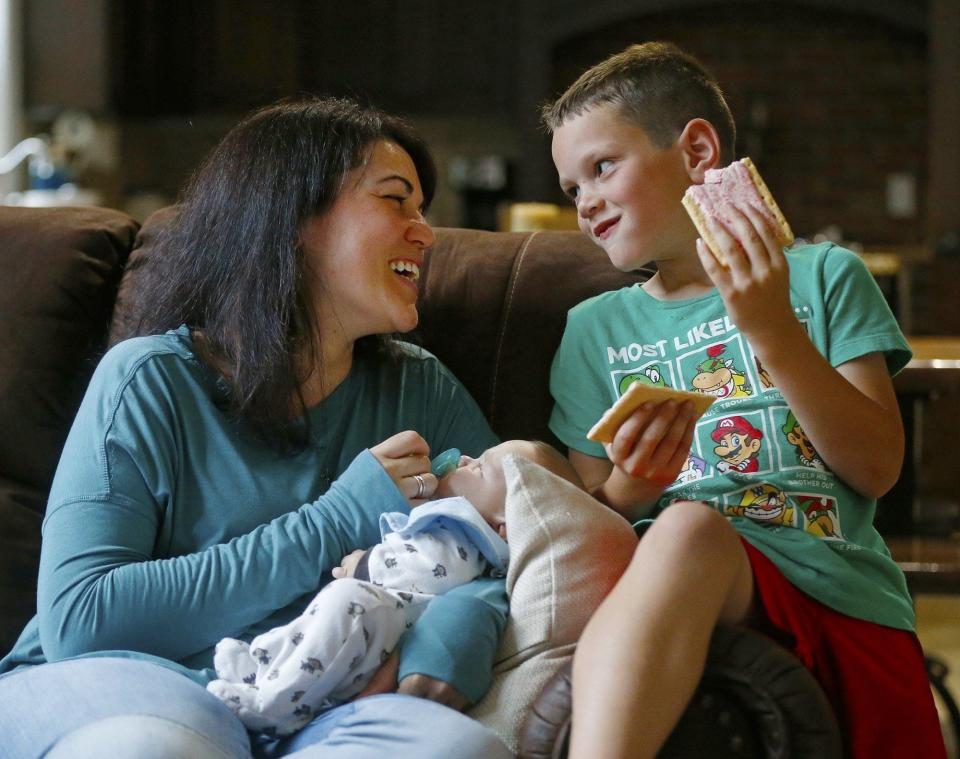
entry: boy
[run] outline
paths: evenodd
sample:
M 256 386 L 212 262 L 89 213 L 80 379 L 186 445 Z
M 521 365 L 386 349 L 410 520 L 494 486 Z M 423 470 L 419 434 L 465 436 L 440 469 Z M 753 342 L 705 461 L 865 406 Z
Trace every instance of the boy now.
M 521 455 L 582 488 L 575 470 L 561 454 L 545 443 L 514 440 L 492 447 L 475 460 L 463 455 L 457 468 L 440 479 L 431 500 L 405 514 L 398 512 L 381 515 L 382 542 L 369 549 L 349 553 L 333 571 L 336 580 L 322 588 L 302 615 L 247 642 L 226 638 L 217 644 L 214 662 L 218 677 L 206 687 L 237 714 L 248 729 L 287 736 L 310 722 L 319 712 L 353 698 L 365 689 L 404 633 L 422 613 L 430 599 L 487 572 L 504 574 L 509 557 L 505 518 L 506 485 L 501 462 L 506 454 Z
M 550 378 L 555 402 L 550 428 L 570 449 L 570 459 L 593 495 L 630 519 L 656 514 L 628 569 L 585 629 L 574 660 L 572 757 L 652 756 L 668 737 L 699 681 L 712 628 L 719 622 L 746 624 L 773 632 L 816 674 L 836 709 L 850 756 L 943 756 L 944 750 L 905 582 L 872 524 L 876 501 L 898 478 L 903 454 L 903 431 L 890 376 L 909 361 L 909 349 L 875 284 L 853 253 L 824 244 L 783 251 L 770 224 L 750 206 L 729 207 L 730 228 L 710 222 L 730 267 L 722 267 L 703 244 L 680 202 L 686 188 L 734 159 L 735 125 L 718 85 L 697 61 L 670 44 L 650 43 L 631 47 L 590 69 L 544 112 L 561 187 L 577 208 L 580 227 L 624 271 L 655 259 L 659 272 L 643 285 L 597 296 L 572 309 Z M 619 378 L 655 362 L 671 387 L 708 393 L 703 365 L 720 361 L 739 391 L 719 399 L 697 423 L 688 404 L 644 405 L 621 425 L 612 443 L 600 447 L 584 435 L 616 397 Z M 782 431 L 790 414 L 799 422 L 823 467 L 805 467 Z M 747 437 L 754 448 L 749 467 L 730 466 Z M 706 461 L 697 478 L 679 476 L 690 456 Z M 725 435 L 749 427 L 754 435 Z M 820 504 L 809 523 L 810 503 Z

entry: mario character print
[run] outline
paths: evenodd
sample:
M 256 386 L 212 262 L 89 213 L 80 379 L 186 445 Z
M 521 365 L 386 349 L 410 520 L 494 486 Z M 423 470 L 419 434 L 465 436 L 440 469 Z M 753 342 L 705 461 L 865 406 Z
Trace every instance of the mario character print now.
M 774 485 L 767 483 L 762 483 L 745 489 L 738 494 L 733 494 L 723 508 L 723 513 L 727 516 L 735 516 L 744 517 L 768 526 L 796 526 L 795 519 L 795 509 L 785 493 Z
M 758 472 L 761 468 L 760 455 L 763 444 L 764 433 L 743 416 L 729 416 L 721 419 L 709 435 L 715 445 L 713 451 L 719 459 L 715 466 L 719 474 L 749 474 Z
M 843 540 L 835 500 L 826 496 L 801 494 L 795 496 L 798 507 L 803 514 L 806 522 L 805 531 L 820 538 Z
M 747 397 L 754 395 L 743 369 L 737 366 L 735 360 L 725 355 L 727 347 L 727 343 L 720 343 L 706 348 L 706 358 L 696 365 L 696 373 L 691 380 L 694 391 L 724 399 Z

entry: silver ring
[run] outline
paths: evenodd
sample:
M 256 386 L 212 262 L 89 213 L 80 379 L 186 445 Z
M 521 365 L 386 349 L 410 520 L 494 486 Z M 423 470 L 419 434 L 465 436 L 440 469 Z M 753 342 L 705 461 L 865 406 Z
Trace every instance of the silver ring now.
M 414 499 L 418 499 L 422 497 L 424 493 L 425 489 L 425 482 L 423 476 L 418 474 L 412 475 L 416 481 L 418 485 L 418 489 L 416 493 L 413 497 Z

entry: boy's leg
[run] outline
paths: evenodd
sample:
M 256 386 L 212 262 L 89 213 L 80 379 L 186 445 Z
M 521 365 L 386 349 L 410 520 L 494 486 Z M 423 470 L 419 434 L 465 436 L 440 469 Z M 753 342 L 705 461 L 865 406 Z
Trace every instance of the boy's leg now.
M 946 755 L 943 740 L 919 641 L 913 633 L 852 618 L 827 607 L 790 584 L 768 558 L 748 544 L 746 550 L 752 566 L 759 601 L 766 624 L 817 678 L 834 708 L 845 744 L 845 753 L 853 759 L 911 756 L 940 759 Z
M 573 759 L 585 757 L 653 757 L 680 718 L 701 677 L 711 634 L 718 621 L 735 622 L 746 619 L 753 606 L 753 578 L 741 540 L 726 518 L 702 503 L 676 503 L 662 513 L 643 537 L 627 570 L 590 620 L 578 644 L 573 671 L 573 725 L 570 755 Z

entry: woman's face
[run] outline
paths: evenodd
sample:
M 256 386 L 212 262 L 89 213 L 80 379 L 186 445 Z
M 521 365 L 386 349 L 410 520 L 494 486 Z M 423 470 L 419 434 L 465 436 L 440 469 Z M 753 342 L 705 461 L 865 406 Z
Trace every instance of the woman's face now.
M 367 162 L 346 175 L 342 191 L 328 212 L 308 220 L 302 229 L 305 273 L 315 298 L 322 338 L 328 340 L 339 335 L 349 342 L 367 335 L 410 331 L 419 323 L 416 306 L 419 273 L 425 259 L 425 251 L 434 241 L 433 232 L 422 216 L 423 195 L 416 169 L 408 153 L 393 142 L 380 141 L 371 145 Z

